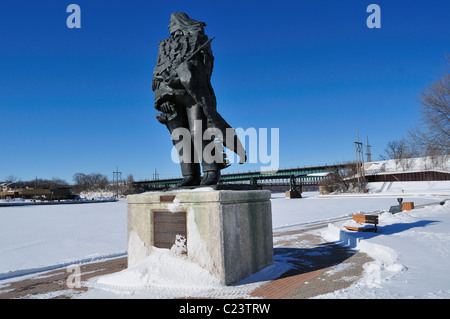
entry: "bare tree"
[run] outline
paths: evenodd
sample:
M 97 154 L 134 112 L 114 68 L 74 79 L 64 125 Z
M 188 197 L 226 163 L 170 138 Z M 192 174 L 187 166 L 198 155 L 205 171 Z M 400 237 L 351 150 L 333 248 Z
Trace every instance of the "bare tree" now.
M 125 187 L 124 194 L 132 194 L 134 191 L 134 178 L 132 174 L 129 174 L 127 177 Z
M 85 182 L 86 176 L 86 174 L 82 173 L 77 173 L 73 175 L 73 180 L 75 184 L 75 186 L 78 192 L 79 192 L 83 191 L 87 189 L 87 186 Z
M 19 180 L 18 179 L 17 177 L 13 175 L 10 175 L 6 177 L 5 180 L 6 183 L 13 183 Z
M 394 160 L 396 168 L 397 169 L 401 159 L 404 158 L 406 151 L 406 140 L 403 139 L 399 140 L 389 141 L 384 151 L 386 153 L 385 154 L 381 156 L 383 160 Z
M 432 151 L 433 155 L 438 152 L 442 154 L 450 154 L 450 55 L 446 55 L 447 64 L 442 75 L 430 85 L 421 93 L 420 100 L 421 109 L 420 110 L 421 118 L 419 122 L 409 133 L 413 143 L 425 151 Z
M 388 142 L 387 146 L 384 151 L 385 151 L 385 155 L 381 155 L 382 160 L 394 160 L 395 165 L 397 170 L 399 166 L 405 170 L 409 169 L 412 165 L 415 157 L 419 157 L 420 153 L 419 152 L 414 145 L 412 145 L 409 141 L 404 138 Z
M 134 182 L 134 178 L 132 174 L 129 174 L 127 177 L 127 184 L 132 184 Z
M 75 183 L 76 188 L 78 192 L 87 191 L 95 191 L 105 189 L 109 186 L 109 182 L 106 176 L 99 173 L 93 173 L 88 175 L 83 173 L 77 173 L 73 175 L 73 180 Z
M 405 140 L 404 139 L 400 139 L 400 140 L 389 141 L 387 144 L 386 148 L 384 150 L 385 154 L 381 156 L 383 160 L 395 159 L 399 159 L 404 157 L 404 152 L 405 154 L 407 145 Z
M 318 184 L 325 193 L 342 192 L 360 192 L 364 191 L 365 186 L 365 182 L 363 181 L 358 182 L 356 178 L 357 170 L 357 164 L 354 162 L 347 162 L 347 164 L 352 164 L 335 170 L 329 173 L 329 175 Z

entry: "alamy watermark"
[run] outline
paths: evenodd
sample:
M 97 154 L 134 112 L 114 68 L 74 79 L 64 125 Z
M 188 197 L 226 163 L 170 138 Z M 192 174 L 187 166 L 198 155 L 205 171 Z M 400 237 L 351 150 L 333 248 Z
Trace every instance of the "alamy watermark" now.
M 238 163 L 244 163 L 246 157 L 248 163 L 255 164 L 261 164 L 260 171 L 277 171 L 279 168 L 279 128 L 270 128 L 270 137 L 268 128 L 249 128 L 245 130 L 242 128 L 233 129 L 227 128 L 224 135 L 218 128 L 207 128 L 202 135 L 196 134 L 192 135 L 188 128 L 176 128 L 171 135 L 173 141 L 178 141 L 172 149 L 171 156 L 173 162 L 177 164 L 194 162 L 195 163 L 224 163 L 224 155 L 223 145 L 220 141 L 225 141 L 227 150 L 225 149 L 226 159 L 229 164 Z M 234 137 L 237 135 L 242 144 L 243 148 L 236 147 Z M 198 121 L 195 126 L 201 127 L 202 123 Z M 233 149 L 237 149 L 237 153 L 232 152 Z M 191 156 L 193 151 L 196 156 Z
M 70 274 L 66 280 L 66 284 L 69 289 L 81 288 L 81 271 L 80 266 L 76 265 L 72 265 L 67 267 L 66 271 Z
M 381 7 L 377 4 L 371 4 L 367 6 L 366 12 L 371 14 L 367 18 L 366 23 L 367 27 L 371 29 L 377 29 L 381 28 Z M 67 18 L 66 23 L 67 27 L 71 29 L 77 28 L 77 29 L 81 28 L 81 7 L 77 4 L 71 4 L 67 6 L 66 12 L 71 14 Z
M 67 17 L 66 22 L 67 27 L 71 29 L 76 28 L 81 28 L 81 9 L 79 5 L 75 4 L 69 4 L 66 10 L 67 13 L 72 13 Z
M 366 21 L 366 24 L 368 28 L 372 29 L 377 28 L 381 28 L 381 9 L 379 5 L 375 4 L 370 4 L 367 8 L 366 13 L 371 13 L 368 17 Z

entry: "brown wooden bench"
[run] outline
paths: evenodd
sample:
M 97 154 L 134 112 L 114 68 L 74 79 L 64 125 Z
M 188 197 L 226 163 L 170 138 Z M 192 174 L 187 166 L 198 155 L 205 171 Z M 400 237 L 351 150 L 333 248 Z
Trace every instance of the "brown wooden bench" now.
M 378 216 L 376 215 L 370 215 L 354 214 L 353 216 L 353 220 L 358 223 L 363 224 L 374 224 L 374 227 L 363 227 L 365 226 L 360 227 L 348 226 L 344 226 L 346 229 L 354 231 L 369 232 L 371 231 L 376 232 L 377 230 L 378 220 Z
M 414 209 L 414 202 L 403 202 L 402 205 L 402 211 L 409 211 Z

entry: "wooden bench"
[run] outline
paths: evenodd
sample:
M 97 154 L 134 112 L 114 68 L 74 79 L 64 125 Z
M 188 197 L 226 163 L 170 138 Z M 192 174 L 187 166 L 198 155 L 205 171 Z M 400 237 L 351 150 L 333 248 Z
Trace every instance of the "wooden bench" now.
M 344 226 L 346 229 L 354 231 L 368 232 L 372 231 L 376 232 L 377 230 L 378 220 L 378 216 L 376 215 L 368 215 L 354 214 L 353 216 L 353 220 L 358 223 L 363 224 L 374 224 L 374 227 L 367 227 L 363 226 L 359 227 L 349 226 Z

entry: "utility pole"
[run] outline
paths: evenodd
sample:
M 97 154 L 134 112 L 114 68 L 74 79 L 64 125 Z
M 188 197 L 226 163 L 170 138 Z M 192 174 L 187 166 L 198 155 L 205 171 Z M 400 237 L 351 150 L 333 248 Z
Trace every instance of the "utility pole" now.
M 153 174 L 153 180 L 158 180 L 159 178 L 159 173 L 157 173 L 157 169 L 155 167 L 155 172 Z
M 359 141 L 359 137 L 358 128 L 357 130 L 357 140 L 355 143 L 356 159 L 358 184 L 361 185 L 361 182 L 364 182 L 365 178 L 364 173 L 364 168 L 363 147 L 363 143 Z
M 116 167 L 116 171 L 114 172 L 113 173 L 113 183 L 117 184 L 116 185 L 116 197 L 118 197 L 119 193 L 119 180 L 121 180 L 121 174 L 123 173 L 118 171 L 118 167 Z

